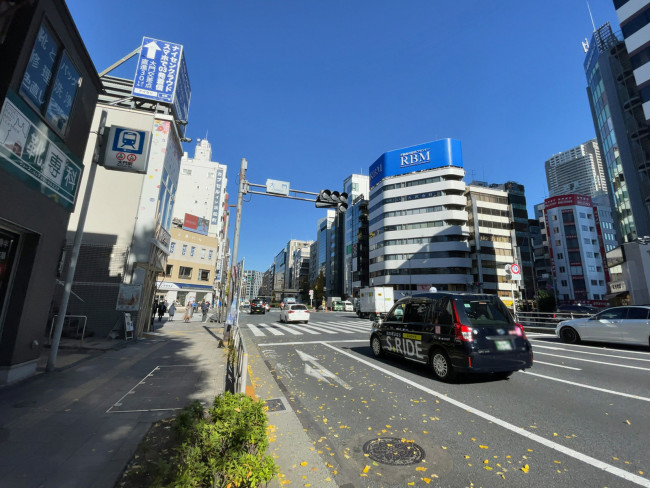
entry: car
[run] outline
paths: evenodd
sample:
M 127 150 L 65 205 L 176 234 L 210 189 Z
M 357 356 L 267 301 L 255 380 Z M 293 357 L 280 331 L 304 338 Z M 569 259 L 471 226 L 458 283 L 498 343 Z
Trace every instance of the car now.
M 351 301 L 344 301 L 342 302 L 343 306 L 343 311 L 350 312 L 354 312 L 354 307 Z
M 286 297 L 288 298 L 283 298 L 283 299 L 280 305 L 280 309 L 283 310 L 285 309 L 288 304 L 294 304 L 296 303 L 296 299 L 291 297 Z
M 583 317 L 588 315 L 592 315 L 596 314 L 599 310 L 593 307 L 585 305 L 559 305 L 556 312 L 554 313 L 553 318 L 559 321 L 564 320 Z
M 306 306 L 302 304 L 287 304 L 282 310 L 280 316 L 280 321 L 285 323 L 296 322 L 301 322 L 308 323 L 310 313 Z
M 437 380 L 453 382 L 459 373 L 489 373 L 505 379 L 516 371 L 532 367 L 533 361 L 532 348 L 521 325 L 516 323 L 498 296 L 465 292 L 437 292 L 418 294 L 398 300 L 384 318 L 377 319 L 373 324 L 370 334 L 370 345 L 375 358 L 390 353 L 424 364 L 428 364 Z
M 266 312 L 266 305 L 264 301 L 260 299 L 255 299 L 250 302 L 250 314 L 260 313 L 265 314 Z
M 650 346 L 650 306 L 621 306 L 607 309 L 590 317 L 561 321 L 556 328 L 556 336 L 564 342 L 569 343 L 578 343 L 580 340 Z
M 343 311 L 344 309 L 344 302 L 342 301 L 336 300 L 338 301 L 333 301 L 332 306 L 332 311 Z

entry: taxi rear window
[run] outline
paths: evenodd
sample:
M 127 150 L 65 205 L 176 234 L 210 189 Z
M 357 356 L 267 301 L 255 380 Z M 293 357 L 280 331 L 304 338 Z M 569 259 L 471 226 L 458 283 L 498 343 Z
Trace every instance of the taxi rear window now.
M 491 300 L 487 299 L 457 298 L 455 301 L 458 312 L 460 316 L 461 322 L 465 322 L 463 315 L 467 318 L 468 324 L 473 326 L 488 325 L 511 325 L 513 321 L 510 314 L 500 300 L 496 299 Z

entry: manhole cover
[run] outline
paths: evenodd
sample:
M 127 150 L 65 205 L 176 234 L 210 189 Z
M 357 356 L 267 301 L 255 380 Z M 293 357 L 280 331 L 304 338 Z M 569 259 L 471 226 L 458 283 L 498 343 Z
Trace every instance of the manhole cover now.
M 268 411 L 273 412 L 279 411 L 286 410 L 286 408 L 283 403 L 281 399 L 270 399 L 265 401 L 267 408 L 268 406 Z
M 424 450 L 418 445 L 413 442 L 404 440 L 397 438 L 380 438 L 371 440 L 365 443 L 363 447 L 363 452 L 368 455 L 370 459 L 383 464 L 392 465 L 408 465 L 415 464 L 423 460 L 425 456 Z

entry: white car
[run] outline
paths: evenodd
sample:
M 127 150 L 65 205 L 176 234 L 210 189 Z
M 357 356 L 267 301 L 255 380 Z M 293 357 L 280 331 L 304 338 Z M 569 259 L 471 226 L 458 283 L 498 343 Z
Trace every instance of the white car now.
M 354 312 L 354 308 L 353 304 L 349 301 L 344 301 L 343 304 L 343 310 L 347 312 Z
M 608 309 L 590 317 L 563 321 L 556 326 L 556 334 L 563 342 L 576 343 L 582 340 L 642 345 L 650 346 L 650 306 L 622 306 Z
M 301 322 L 308 323 L 310 313 L 306 306 L 302 304 L 286 304 L 282 310 L 280 316 L 280 321 L 285 323 L 296 322 Z

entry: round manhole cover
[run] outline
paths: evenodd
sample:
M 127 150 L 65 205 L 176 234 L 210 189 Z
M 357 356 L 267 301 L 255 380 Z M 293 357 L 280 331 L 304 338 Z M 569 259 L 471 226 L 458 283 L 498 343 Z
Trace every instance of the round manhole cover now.
M 368 455 L 370 459 L 383 464 L 392 465 L 408 465 L 415 464 L 421 461 L 425 458 L 425 452 L 420 446 L 411 441 L 407 441 L 397 438 L 380 438 L 371 440 L 365 443 L 363 447 L 363 452 Z

